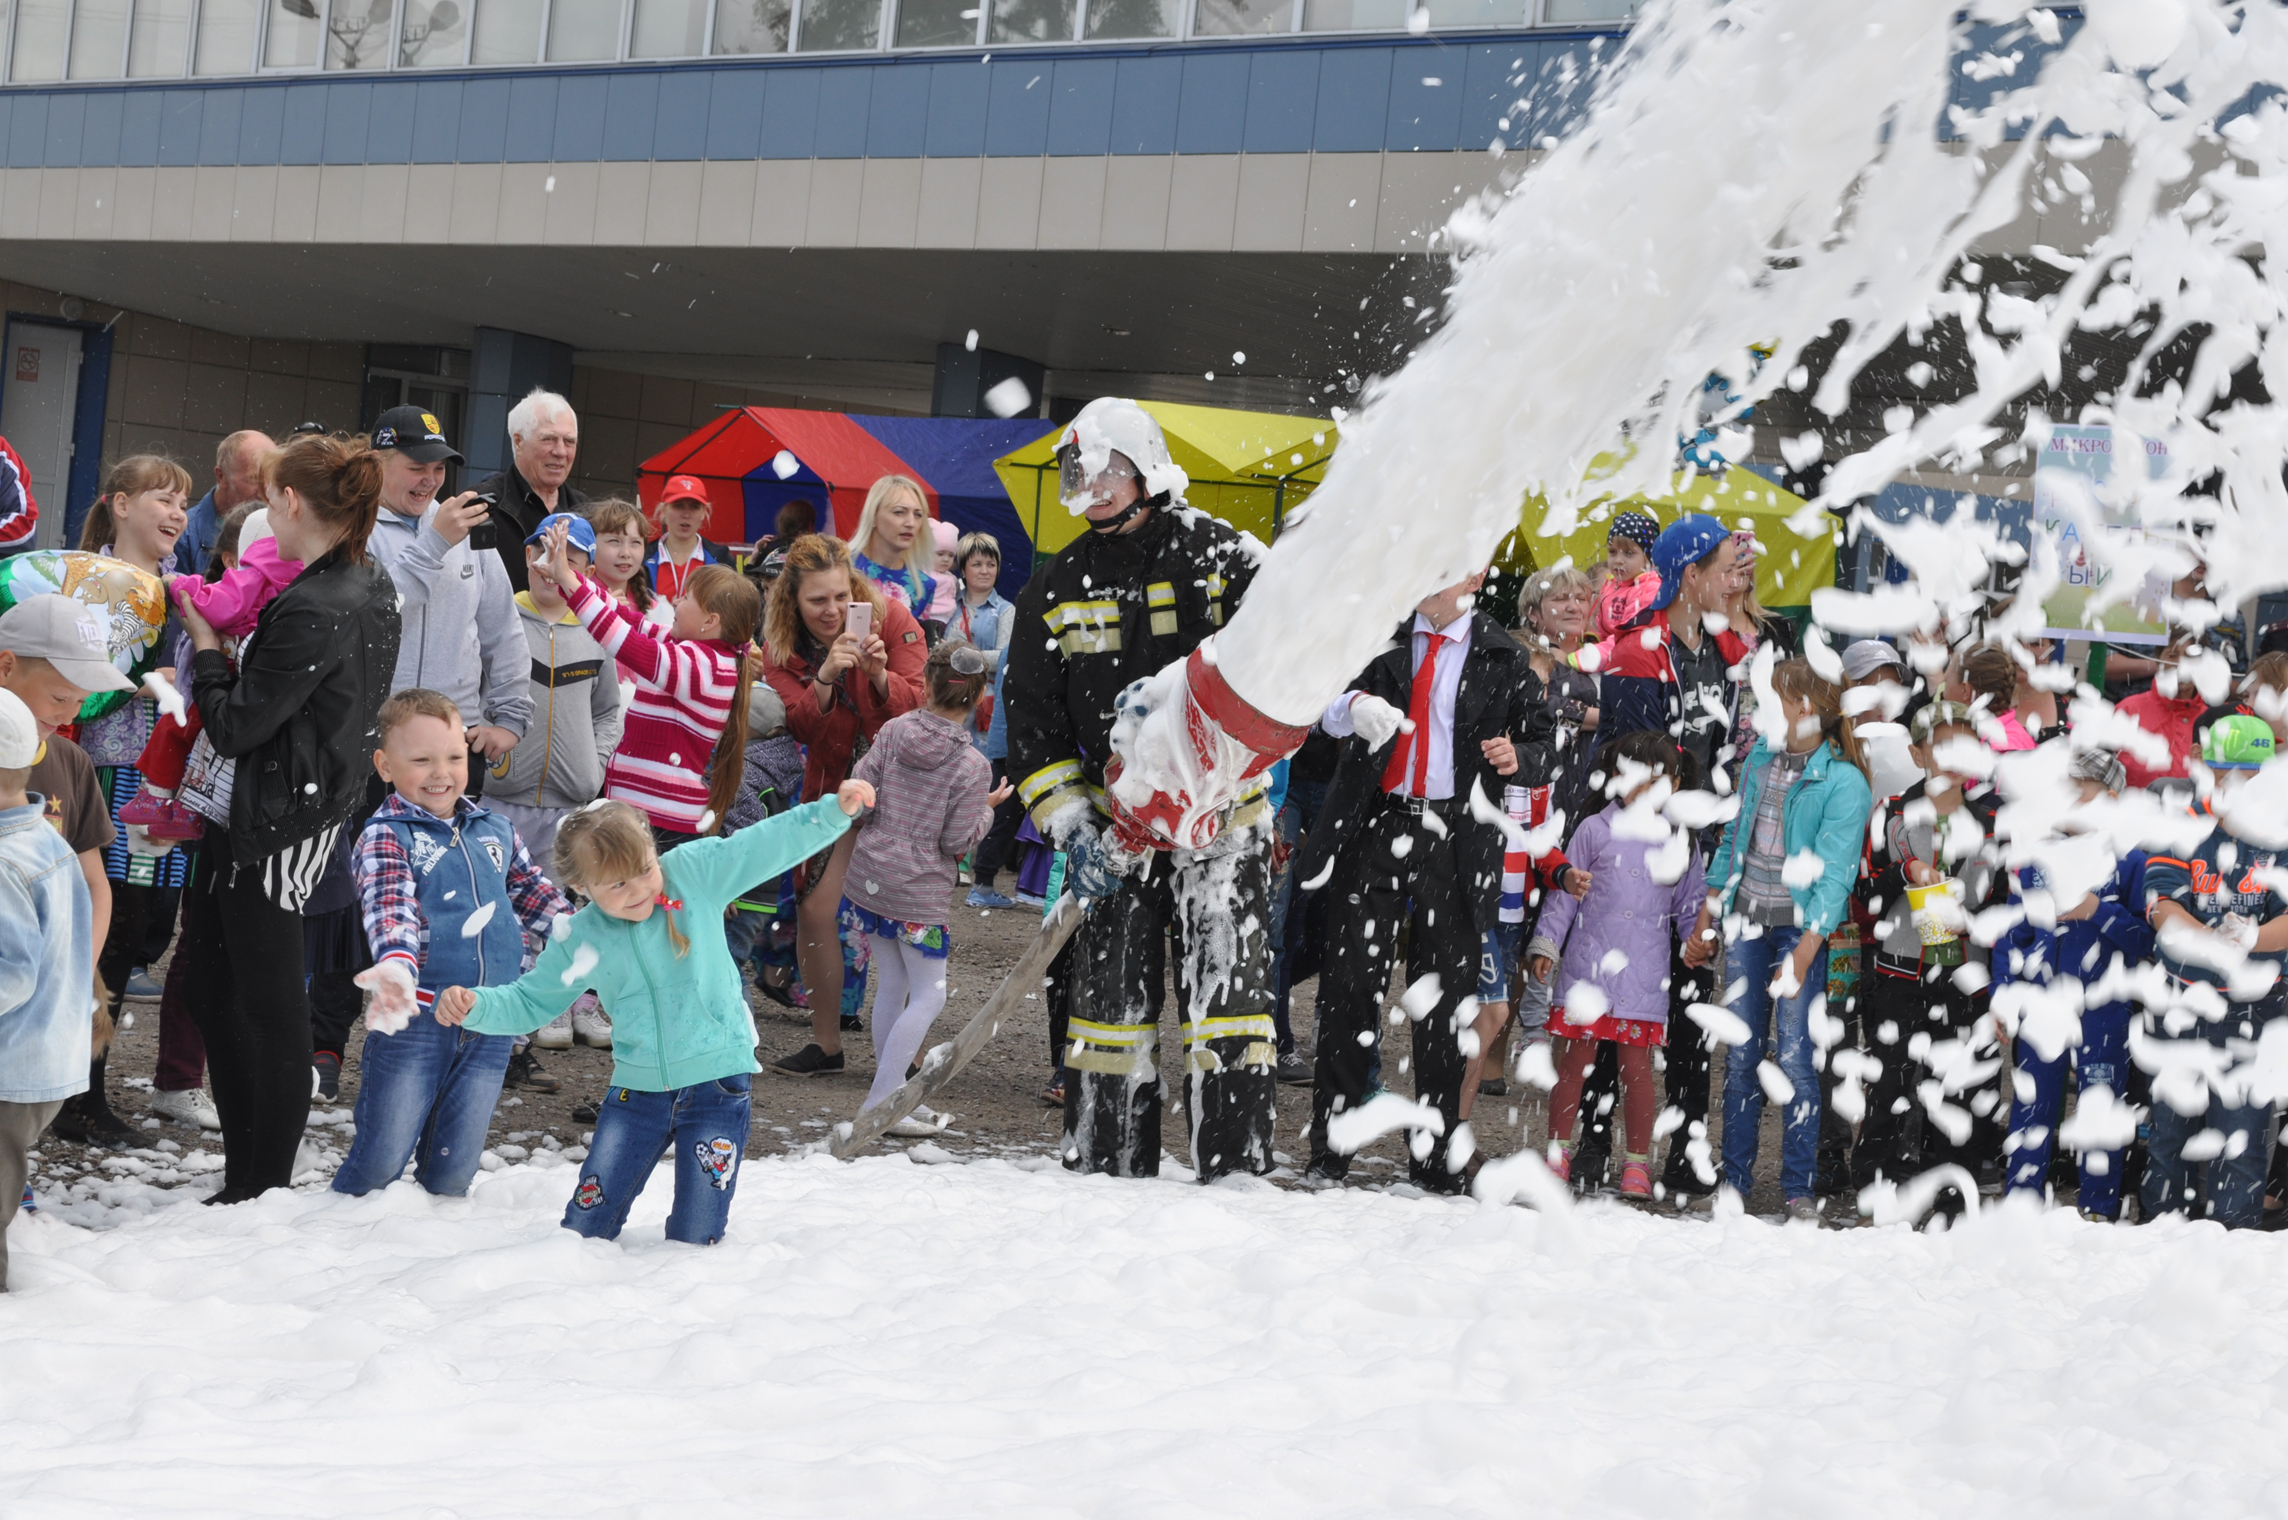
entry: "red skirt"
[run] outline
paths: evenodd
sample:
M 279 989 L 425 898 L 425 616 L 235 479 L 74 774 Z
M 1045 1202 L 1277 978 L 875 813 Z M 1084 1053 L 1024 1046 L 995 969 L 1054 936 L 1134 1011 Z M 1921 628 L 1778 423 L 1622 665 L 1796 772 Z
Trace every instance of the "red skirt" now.
M 1633 1047 L 1665 1047 L 1667 1026 L 1665 1022 L 1625 1019 L 1606 1014 L 1586 1025 L 1570 1023 L 1566 1010 L 1561 1005 L 1551 1007 L 1546 1032 L 1553 1038 L 1575 1040 L 1602 1041 Z

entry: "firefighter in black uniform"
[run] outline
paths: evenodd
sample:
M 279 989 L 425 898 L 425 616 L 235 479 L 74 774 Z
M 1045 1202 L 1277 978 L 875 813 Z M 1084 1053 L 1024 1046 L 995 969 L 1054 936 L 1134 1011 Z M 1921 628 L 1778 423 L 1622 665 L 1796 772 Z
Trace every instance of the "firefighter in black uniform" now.
M 1003 697 L 1009 714 L 1010 771 L 1039 831 L 1067 854 L 1067 883 L 1091 905 L 1066 954 L 1070 1005 L 1065 1161 L 1069 1169 L 1125 1176 L 1157 1175 L 1163 1090 L 1157 1046 L 1167 934 L 1177 936 L 1175 978 L 1184 1041 L 1183 1066 L 1194 1163 L 1202 1183 L 1235 1171 L 1270 1172 L 1276 1093 L 1269 926 L 1271 817 L 1266 789 L 1258 786 L 1227 807 L 1216 839 L 1202 850 L 1124 851 L 1105 829 L 1104 773 L 1117 706 L 1135 683 L 1184 658 L 1228 620 L 1251 582 L 1259 547 L 1183 502 L 1188 479 L 1171 459 L 1157 422 L 1131 401 L 1104 397 L 1086 407 L 1060 437 L 1061 496 L 1090 529 L 1032 577 L 1019 597 Z

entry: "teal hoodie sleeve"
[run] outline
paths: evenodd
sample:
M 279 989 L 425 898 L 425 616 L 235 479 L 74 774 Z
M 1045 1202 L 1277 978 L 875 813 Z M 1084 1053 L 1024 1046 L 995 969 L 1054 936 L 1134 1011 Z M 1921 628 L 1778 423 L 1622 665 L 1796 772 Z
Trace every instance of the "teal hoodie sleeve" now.
M 1746 844 L 1742 830 L 1753 827 L 1757 795 L 1768 758 L 1768 742 L 1759 737 L 1737 772 L 1738 782 L 1734 795 L 1737 807 L 1733 816 L 1723 827 L 1718 845 L 1705 871 L 1705 884 L 1708 892 L 1720 899 L 1720 909 L 1728 912 L 1737 885 Z
M 1843 918 L 1859 874 L 1863 845 L 1873 802 L 1870 784 L 1863 772 L 1837 755 L 1831 755 L 1819 799 L 1819 814 L 1812 847 L 1825 865 L 1819 881 L 1796 893 L 1805 934 L 1825 937 L 1834 931 Z
M 602 911 L 589 905 L 573 916 L 569 932 L 551 937 L 529 971 L 511 984 L 476 989 L 476 1001 L 463 1026 L 481 1034 L 523 1034 L 537 1030 L 564 1012 L 587 988 L 593 987 L 610 1007 L 614 968 L 600 959 L 576 969 L 576 948 L 585 940 L 583 932 Z M 426 1009 L 418 1017 L 430 1017 Z
M 683 899 L 689 908 L 717 910 L 760 882 L 777 876 L 832 845 L 850 828 L 851 821 L 834 798 L 828 795 L 725 836 L 695 840 L 679 847 L 664 860 L 671 896 Z

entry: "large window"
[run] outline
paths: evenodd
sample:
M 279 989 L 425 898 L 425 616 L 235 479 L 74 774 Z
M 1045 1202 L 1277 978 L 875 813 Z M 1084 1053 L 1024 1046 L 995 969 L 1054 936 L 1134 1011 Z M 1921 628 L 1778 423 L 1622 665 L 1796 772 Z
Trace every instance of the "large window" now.
M 1008 46 L 1075 42 L 1294 35 L 1300 33 L 1472 30 L 1621 23 L 1635 16 L 1642 0 L 14 0 L 7 31 L 6 83 L 231 76 L 290 71 L 384 71 L 779 54 Z

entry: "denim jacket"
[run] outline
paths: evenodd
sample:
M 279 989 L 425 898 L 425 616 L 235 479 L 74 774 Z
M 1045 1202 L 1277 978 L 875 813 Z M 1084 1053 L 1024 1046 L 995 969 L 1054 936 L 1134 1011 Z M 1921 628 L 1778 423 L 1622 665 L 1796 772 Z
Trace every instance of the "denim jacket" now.
M 1825 739 L 1813 753 L 1785 803 L 1783 837 L 1784 856 L 1791 859 L 1808 849 L 1824 863 L 1823 875 L 1809 885 L 1789 885 L 1803 934 L 1823 937 L 1833 932 L 1844 916 L 1862 865 L 1865 835 L 1873 807 L 1871 784 L 1859 768 L 1842 759 Z M 1707 879 L 1723 913 L 1729 911 L 1744 873 L 1749 833 L 1753 830 L 1758 798 L 1770 754 L 1768 741 L 1760 738 L 1740 771 L 1739 805 L 1707 870 Z
M 45 800 L 34 794 L 27 805 L 0 811 L 0 1102 L 44 1103 L 69 1097 L 87 1088 L 94 1008 L 92 904 L 75 854 L 45 818 Z

